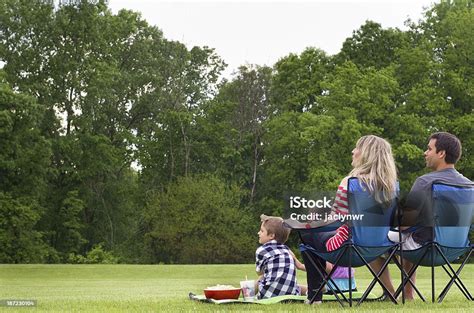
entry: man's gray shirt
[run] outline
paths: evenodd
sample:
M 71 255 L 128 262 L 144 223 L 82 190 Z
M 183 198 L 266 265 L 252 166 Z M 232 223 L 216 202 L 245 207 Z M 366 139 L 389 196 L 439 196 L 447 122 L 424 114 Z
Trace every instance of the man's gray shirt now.
M 417 218 L 408 222 L 404 225 L 419 225 L 413 233 L 413 238 L 417 243 L 422 244 L 432 239 L 432 232 L 431 225 L 432 221 L 431 214 L 431 192 L 433 183 L 441 183 L 468 186 L 474 186 L 473 182 L 461 174 L 455 168 L 448 168 L 426 174 L 417 178 L 411 189 L 406 201 L 405 208 L 406 211 L 415 210 Z

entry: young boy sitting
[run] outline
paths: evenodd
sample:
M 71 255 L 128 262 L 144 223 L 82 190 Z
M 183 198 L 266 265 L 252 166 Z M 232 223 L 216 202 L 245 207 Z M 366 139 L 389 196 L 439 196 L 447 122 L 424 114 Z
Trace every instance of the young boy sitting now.
M 258 290 L 257 298 L 260 299 L 283 295 L 298 295 L 306 293 L 306 286 L 298 286 L 296 279 L 296 269 L 305 270 L 305 266 L 300 262 L 296 258 L 290 249 L 284 244 L 287 240 L 290 232 L 290 229 L 283 226 L 283 218 L 261 215 L 261 227 L 258 233 L 259 237 L 259 243 L 263 245 L 256 250 L 256 271 L 259 276 L 256 289 Z

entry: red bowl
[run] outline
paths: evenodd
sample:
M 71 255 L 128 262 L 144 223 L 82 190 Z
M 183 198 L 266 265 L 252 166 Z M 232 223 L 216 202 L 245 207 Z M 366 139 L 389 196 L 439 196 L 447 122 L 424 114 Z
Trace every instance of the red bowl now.
M 238 299 L 240 295 L 241 289 L 239 288 L 235 288 L 235 289 L 215 290 L 208 289 L 204 289 L 204 293 L 207 299 L 211 298 L 216 300 L 229 299 Z

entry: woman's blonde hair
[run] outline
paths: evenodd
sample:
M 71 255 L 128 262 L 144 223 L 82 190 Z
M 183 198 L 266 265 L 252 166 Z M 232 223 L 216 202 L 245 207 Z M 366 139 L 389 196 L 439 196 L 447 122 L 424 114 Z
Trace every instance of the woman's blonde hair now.
M 369 190 L 374 196 L 375 200 L 380 203 L 389 203 L 393 198 L 395 194 L 397 181 L 397 172 L 392 152 L 391 145 L 384 139 L 374 135 L 368 135 L 360 138 L 355 147 L 360 151 L 360 156 L 355 161 L 354 167 L 348 176 L 356 177 L 367 186 Z

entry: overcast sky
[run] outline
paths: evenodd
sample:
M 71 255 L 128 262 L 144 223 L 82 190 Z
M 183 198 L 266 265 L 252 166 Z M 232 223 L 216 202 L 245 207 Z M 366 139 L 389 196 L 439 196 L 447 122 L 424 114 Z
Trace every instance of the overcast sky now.
M 163 31 L 165 38 L 181 41 L 190 48 L 196 45 L 213 47 L 229 66 L 225 73 L 226 77 L 240 65 L 247 63 L 272 66 L 279 59 L 291 53 L 300 53 L 307 47 L 317 47 L 331 54 L 335 54 L 341 49 L 343 41 L 352 35 L 352 31 L 357 29 L 368 19 L 380 23 L 384 28 L 393 27 L 405 29 L 404 23 L 408 18 L 417 21 L 422 17 L 423 9 L 438 1 L 428 0 L 299 0 L 295 1 L 247 0 L 234 1 L 228 0 L 213 1 L 191 0 L 184 1 L 146 0 L 109 0 L 109 6 L 115 14 L 122 8 L 140 12 L 149 24 L 157 26 Z

